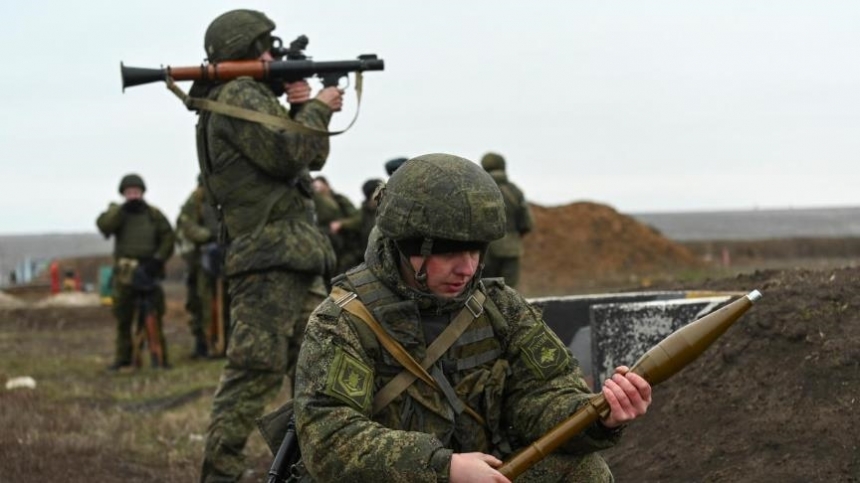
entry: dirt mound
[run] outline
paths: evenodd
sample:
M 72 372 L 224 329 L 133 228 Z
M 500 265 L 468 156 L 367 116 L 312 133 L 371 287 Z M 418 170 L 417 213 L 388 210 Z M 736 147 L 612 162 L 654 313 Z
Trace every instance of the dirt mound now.
M 723 290 L 760 290 L 765 296 L 697 361 L 655 390 L 653 405 L 647 416 L 631 425 L 619 446 L 605 453 L 618 481 L 821 482 L 860 482 L 860 419 L 855 416 L 860 406 L 860 267 L 823 271 L 792 270 L 758 272 L 732 279 L 700 283 L 691 288 Z
M 580 202 L 556 207 L 531 206 L 535 222 L 534 230 L 525 239 L 525 252 L 521 264 L 522 268 L 520 290 L 529 295 L 543 295 L 572 293 L 595 288 L 594 279 L 625 279 L 636 285 L 648 285 L 647 279 L 661 275 L 664 271 L 687 267 L 701 266 L 701 262 L 685 247 L 666 238 L 650 227 L 605 205 L 587 202 Z

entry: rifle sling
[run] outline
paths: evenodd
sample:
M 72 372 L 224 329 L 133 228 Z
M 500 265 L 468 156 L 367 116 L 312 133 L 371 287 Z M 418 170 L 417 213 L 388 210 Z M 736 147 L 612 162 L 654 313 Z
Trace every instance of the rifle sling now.
M 247 109 L 216 101 L 189 96 L 177 86 L 171 77 L 167 76 L 165 80 L 167 88 L 177 96 L 187 108 L 194 110 L 205 110 L 219 114 L 252 122 L 254 122 L 304 134 L 319 136 L 333 136 L 341 134 L 350 129 L 356 121 L 360 110 L 363 82 L 362 74 L 359 70 L 356 74 L 357 107 L 355 115 L 347 127 L 339 131 L 329 131 L 312 128 L 304 125 L 291 119 Z
M 472 322 L 483 313 L 483 302 L 486 296 L 478 290 L 467 302 L 466 306 L 434 341 L 428 346 L 425 358 L 420 365 L 394 338 L 392 338 L 376 320 L 354 293 L 336 286 L 332 288 L 331 295 L 336 304 L 361 320 L 373 331 L 382 345 L 406 369 L 386 384 L 376 395 L 373 402 L 373 414 L 376 414 L 412 384 L 416 379 L 420 379 L 444 395 L 458 412 L 464 411 L 483 426 L 487 426 L 484 418 L 454 394 L 450 384 L 444 381 L 445 388 L 431 375 L 427 371 L 454 343 Z M 438 376 L 443 379 L 440 370 Z

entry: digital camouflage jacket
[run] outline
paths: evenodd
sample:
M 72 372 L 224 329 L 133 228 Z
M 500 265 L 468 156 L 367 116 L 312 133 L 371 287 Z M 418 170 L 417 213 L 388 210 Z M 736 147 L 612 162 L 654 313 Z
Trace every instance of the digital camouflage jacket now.
M 313 203 L 311 199 L 309 170 L 320 170 L 325 163 L 329 149 L 328 137 L 298 133 L 201 110 L 197 130 L 198 156 L 205 183 L 222 211 L 229 243 L 224 267 L 228 276 L 276 268 L 322 275 L 333 268 L 334 258 L 329 241 L 316 227 Z M 286 118 L 290 115 L 266 84 L 247 78 L 238 78 L 212 90 L 207 97 L 228 104 Z M 331 117 L 331 109 L 317 99 L 303 105 L 294 120 L 312 128 L 325 130 Z
M 360 319 L 340 308 L 330 297 L 318 307 L 309 320 L 298 362 L 295 414 L 303 460 L 311 478 L 317 481 L 368 481 L 431 482 L 448 480 L 451 453 L 479 451 L 505 457 L 536 439 L 579 408 L 591 396 L 576 361 L 522 296 L 495 279 L 472 284 L 487 295 L 483 311 L 429 372 L 441 371 L 460 399 L 484 417 L 485 427 L 464 412 L 458 415 L 447 398 L 419 379 L 375 415 L 371 406 L 376 391 L 403 370 Z M 357 294 L 378 321 L 417 361 L 423 360 L 429 341 L 425 340 L 426 324 L 445 324 L 460 311 L 468 293 L 454 301 L 442 301 L 404 285 L 400 278 L 391 241 L 372 236 L 365 262 L 334 283 Z M 613 445 L 619 434 L 596 424 L 559 450 L 573 455 L 590 453 Z

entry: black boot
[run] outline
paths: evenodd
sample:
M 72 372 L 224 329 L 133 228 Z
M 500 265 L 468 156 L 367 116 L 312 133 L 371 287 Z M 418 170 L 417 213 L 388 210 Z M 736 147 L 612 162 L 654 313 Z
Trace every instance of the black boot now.
M 208 356 L 208 349 L 206 341 L 204 335 L 197 335 L 195 339 L 194 351 L 192 355 L 192 359 L 205 358 Z

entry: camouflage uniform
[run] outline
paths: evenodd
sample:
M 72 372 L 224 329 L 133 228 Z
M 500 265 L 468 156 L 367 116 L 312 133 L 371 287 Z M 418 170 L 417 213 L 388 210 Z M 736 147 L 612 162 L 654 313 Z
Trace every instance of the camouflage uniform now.
M 334 233 L 330 232 L 329 226 L 331 222 L 355 216 L 358 211 L 349 199 L 338 193 L 331 191 L 327 193 L 314 192 L 314 202 L 317 214 L 318 224 L 323 231 L 327 233 L 336 254 L 337 262 L 334 274 L 340 274 L 361 261 L 364 251 L 360 251 L 358 234 L 349 230 Z
M 108 209 L 97 218 L 97 228 L 106 237 L 115 236 L 114 255 L 115 264 L 112 289 L 113 312 L 117 322 L 117 335 L 113 368 L 130 365 L 132 361 L 132 329 L 137 308 L 146 303 L 156 311 L 159 336 L 165 364 L 167 360 L 167 347 L 162 328 L 165 305 L 163 288 L 158 283 L 143 290 L 133 284 L 131 274 L 127 277 L 120 276 L 119 261 L 132 260 L 137 262 L 139 270 L 148 272 L 147 277 L 154 281 L 164 277 L 164 263 L 174 252 L 175 234 L 169 222 L 161 211 L 141 200 L 122 204 L 111 203 Z M 121 182 L 119 192 L 130 186 L 136 186 L 146 190 L 143 181 L 138 175 L 127 175 Z
M 193 290 L 193 297 L 189 292 L 189 301 L 194 300 L 196 304 L 191 321 L 192 332 L 195 338 L 195 356 L 205 356 L 209 354 L 207 332 L 213 319 L 213 303 L 215 299 L 221 261 L 221 248 L 217 241 L 219 227 L 215 210 L 208 201 L 203 187 L 199 185 L 183 205 L 177 223 L 177 231 L 180 236 L 188 241 L 193 247 L 187 260 L 189 267 L 189 278 L 193 275 L 194 279 L 188 283 L 189 291 Z
M 371 231 L 375 225 L 377 205 L 376 201 L 373 196 L 378 186 L 383 184 L 382 179 L 370 179 L 363 184 L 362 189 L 365 198 L 359 209 L 354 212 L 351 216 L 342 220 L 341 230 L 353 233 L 357 237 L 356 246 L 356 251 L 358 254 L 353 264 L 345 268 L 350 268 L 354 265 L 363 261 Z
M 452 454 L 478 451 L 504 458 L 536 439 L 579 408 L 592 396 L 572 355 L 541 319 L 539 312 L 499 279 L 481 281 L 479 271 L 462 293 L 453 299 L 443 299 L 405 284 L 400 273 L 400 240 L 424 234 L 422 249 L 444 240 L 488 242 L 504 234 L 504 204 L 492 179 L 472 163 L 449 155 L 428 155 L 412 159 L 393 176 L 381 198 L 377 224 L 363 263 L 335 281 L 336 285 L 356 294 L 384 329 L 418 361 L 424 358 L 428 345 L 478 291 L 486 295 L 481 314 L 428 371 L 449 384 L 456 396 L 449 398 L 418 379 L 386 406 L 374 412 L 371 404 L 377 392 L 404 368 L 384 349 L 368 326 L 329 298 L 312 313 L 298 361 L 295 416 L 306 474 L 302 481 L 370 481 L 425 482 L 448 481 Z M 517 481 L 612 481 L 612 475 L 596 451 L 613 445 L 620 434 L 597 423 L 526 473 Z M 484 426 L 456 406 L 463 402 L 484 417 Z M 407 194 L 410 189 L 427 190 L 423 199 Z
M 308 135 L 202 111 L 197 128 L 198 157 L 205 184 L 221 209 L 228 243 L 224 269 L 228 280 L 232 328 L 227 353 L 227 362 L 214 398 L 211 421 L 208 429 L 201 481 L 237 481 L 244 469 L 243 449 L 256 418 L 276 395 L 296 358 L 304 323 L 311 308 L 325 296 L 321 276 L 334 268 L 334 254 L 327 238 L 316 227 L 311 196 L 309 170 L 322 169 L 329 151 L 328 138 Z M 248 10 L 234 10 L 215 19 L 206 31 L 205 45 L 210 61 L 257 58 L 271 46 L 270 34 L 276 25 L 262 13 Z M 248 78 L 239 78 L 229 82 L 201 89 L 209 99 L 286 118 L 289 114 L 268 84 Z M 302 106 L 294 120 L 312 128 L 326 129 L 332 113 L 330 108 L 318 100 L 311 100 Z
M 507 285 L 511 287 L 516 287 L 519 281 L 520 261 L 523 251 L 522 236 L 530 232 L 533 228 L 533 219 L 529 207 L 521 190 L 507 179 L 504 158 L 496 153 L 487 153 L 482 159 L 481 163 L 485 170 L 489 172 L 498 185 L 502 193 L 505 205 L 507 223 L 505 236 L 501 239 L 491 243 L 483 276 L 504 278 Z

